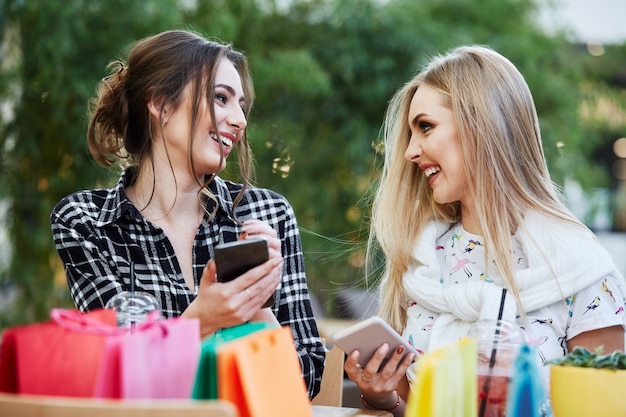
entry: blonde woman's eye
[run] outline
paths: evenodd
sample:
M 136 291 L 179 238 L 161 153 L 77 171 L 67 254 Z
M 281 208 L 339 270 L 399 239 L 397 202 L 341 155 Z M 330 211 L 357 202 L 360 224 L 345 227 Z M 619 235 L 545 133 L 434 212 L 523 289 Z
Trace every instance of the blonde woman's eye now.
M 430 123 L 424 122 L 420 122 L 419 124 L 419 128 L 425 133 L 432 129 L 432 125 Z

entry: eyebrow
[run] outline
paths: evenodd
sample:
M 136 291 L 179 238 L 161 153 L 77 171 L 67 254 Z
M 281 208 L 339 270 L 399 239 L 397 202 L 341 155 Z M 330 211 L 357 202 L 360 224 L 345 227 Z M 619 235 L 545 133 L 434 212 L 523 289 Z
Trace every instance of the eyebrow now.
M 235 91 L 230 85 L 224 84 L 217 84 L 213 87 L 216 88 L 223 88 L 227 90 L 232 96 L 236 96 L 236 92 Z M 245 96 L 243 95 L 239 97 L 239 102 L 244 103 L 246 102 Z
M 420 113 L 418 114 L 410 120 L 409 125 L 410 126 L 417 126 L 419 119 L 424 116 L 428 116 L 428 115 L 424 113 Z

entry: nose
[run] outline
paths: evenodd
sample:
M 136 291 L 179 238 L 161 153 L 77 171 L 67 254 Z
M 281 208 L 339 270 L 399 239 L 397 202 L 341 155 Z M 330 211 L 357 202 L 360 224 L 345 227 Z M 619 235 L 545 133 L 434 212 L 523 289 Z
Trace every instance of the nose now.
M 411 162 L 417 163 L 417 159 L 422 155 L 423 151 L 419 139 L 413 134 L 409 137 L 409 142 L 405 151 L 404 155 L 405 159 Z
M 247 119 L 243 108 L 238 105 L 240 104 L 235 104 L 231 106 L 229 113 L 228 111 L 227 123 L 232 127 L 239 131 L 245 129 L 247 125 Z

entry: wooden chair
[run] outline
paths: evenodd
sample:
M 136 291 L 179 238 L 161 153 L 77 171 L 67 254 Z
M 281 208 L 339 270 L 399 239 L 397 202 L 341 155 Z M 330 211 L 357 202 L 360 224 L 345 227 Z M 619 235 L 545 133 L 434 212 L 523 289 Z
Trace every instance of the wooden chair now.
M 334 346 L 327 352 L 325 362 L 324 372 L 322 376 L 320 392 L 312 401 L 312 405 L 319 405 L 341 407 L 343 399 L 344 360 L 344 353 L 338 346 Z
M 0 393 L 0 416 L 5 417 L 178 417 L 238 417 L 238 411 L 232 403 L 219 400 L 202 401 L 178 400 L 113 400 L 78 398 L 17 395 Z

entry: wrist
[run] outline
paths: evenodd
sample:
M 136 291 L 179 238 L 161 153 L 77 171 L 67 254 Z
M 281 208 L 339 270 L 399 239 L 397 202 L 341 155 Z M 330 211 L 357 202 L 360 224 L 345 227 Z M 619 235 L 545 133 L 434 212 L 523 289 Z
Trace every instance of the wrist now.
M 197 310 L 193 301 L 184 312 L 183 311 L 180 317 L 187 319 L 197 319 L 199 323 L 200 337 L 203 339 L 215 333 L 218 329 L 218 328 L 202 319 L 202 317 Z
M 366 400 L 363 394 L 361 394 L 361 399 L 364 409 L 377 409 L 387 411 L 392 411 L 399 407 L 400 403 L 400 397 L 397 390 L 393 390 L 393 395 L 392 399 L 390 399 L 384 402 L 374 402 L 370 400 Z

